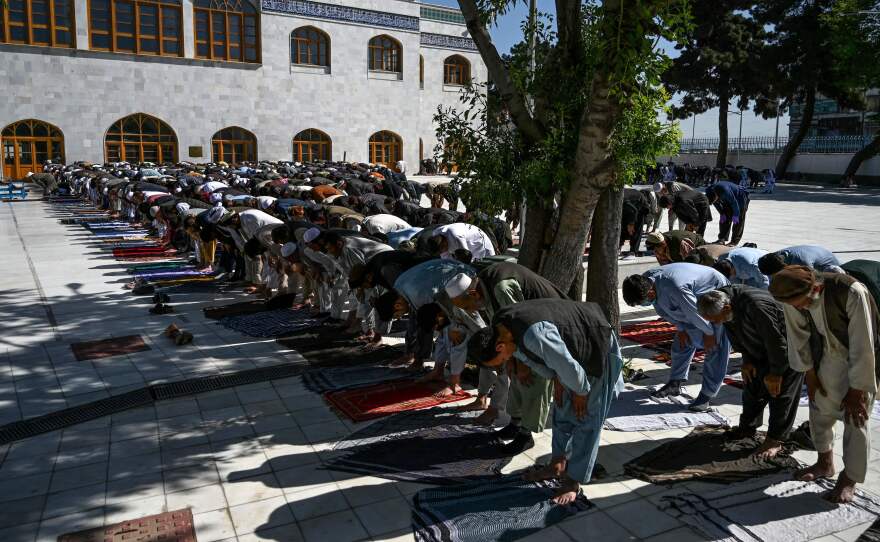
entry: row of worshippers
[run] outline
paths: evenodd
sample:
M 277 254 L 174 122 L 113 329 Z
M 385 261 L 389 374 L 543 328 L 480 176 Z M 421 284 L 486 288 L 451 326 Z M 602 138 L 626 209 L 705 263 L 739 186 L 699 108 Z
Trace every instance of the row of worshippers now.
M 880 346 L 880 262 L 859 259 L 841 265 L 832 252 L 815 245 L 799 245 L 771 253 L 742 248 L 733 250 L 712 267 L 686 262 L 671 263 L 625 279 L 622 292 L 627 305 L 652 305 L 658 314 L 677 328 L 671 347 L 672 368 L 667 383 L 653 393 L 658 396 L 681 395 L 695 350 L 702 348 L 706 352 L 700 393 L 689 408 L 698 411 L 706 410 L 724 380 L 731 348 L 743 355 L 743 410 L 738 427 L 732 431 L 732 436 L 752 436 L 763 423 L 763 410 L 769 405 L 768 435 L 755 454 L 766 459 L 780 452 L 792 429 L 805 382 L 808 391 L 810 432 L 818 455 L 817 463 L 796 473 L 803 481 L 835 476 L 832 450 L 835 421 L 844 421 L 844 469 L 827 498 L 834 502 L 851 502 L 855 485 L 865 481 L 870 449 L 869 420 L 876 392 Z
M 706 188 L 705 192 L 693 188 L 683 183 L 671 181 L 654 183 L 653 189 L 624 188 L 620 248 L 628 241 L 630 255 L 635 256 L 640 253 L 640 245 L 643 235 L 647 234 L 646 249 L 652 250 L 658 235 L 667 235 L 656 233 L 661 223 L 663 211 L 667 210 L 669 235 L 680 230 L 690 235 L 674 234 L 695 240 L 700 239 L 699 245 L 705 244 L 703 237 L 708 223 L 714 219 L 710 208 L 714 207 L 718 214 L 719 230 L 718 240 L 714 244 L 726 246 L 737 246 L 742 241 L 750 198 L 748 190 L 728 181 L 720 181 Z

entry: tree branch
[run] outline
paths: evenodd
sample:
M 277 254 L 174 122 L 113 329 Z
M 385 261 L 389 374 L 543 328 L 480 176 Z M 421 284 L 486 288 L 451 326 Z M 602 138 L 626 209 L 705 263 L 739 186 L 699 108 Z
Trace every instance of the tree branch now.
M 516 89 L 506 67 L 493 43 L 489 34 L 482 22 L 478 8 L 474 0 L 459 0 L 460 7 L 470 34 L 475 43 L 480 54 L 487 67 L 490 78 L 495 85 L 514 122 L 525 138 L 534 142 L 540 141 L 544 135 L 544 127 L 535 120 L 529 112 L 524 94 Z

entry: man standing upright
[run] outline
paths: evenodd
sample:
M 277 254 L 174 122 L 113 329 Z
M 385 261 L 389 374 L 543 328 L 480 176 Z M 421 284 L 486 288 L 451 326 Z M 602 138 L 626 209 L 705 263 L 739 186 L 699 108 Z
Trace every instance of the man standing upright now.
M 739 284 L 733 284 L 705 294 L 698 299 L 698 308 L 701 316 L 714 324 L 723 324 L 733 349 L 741 353 L 743 358 L 742 372 L 744 384 L 742 395 L 743 408 L 738 428 L 734 431 L 739 437 L 753 436 L 763 423 L 763 410 L 769 404 L 769 428 L 764 442 L 754 453 L 761 459 L 768 459 L 778 455 L 790 433 L 797 414 L 803 381 L 803 373 L 795 371 L 789 366 L 786 345 L 786 331 L 783 307 L 765 290 Z
M 865 286 L 848 275 L 818 272 L 806 266 L 787 266 L 772 277 L 769 292 L 784 305 L 788 346 L 788 358 L 792 369 L 805 373 L 810 403 L 810 423 L 812 439 L 819 456 L 815 464 L 798 472 L 796 476 L 805 481 L 832 477 L 835 473 L 833 457 L 834 426 L 837 421 L 844 421 L 843 452 L 844 470 L 838 477 L 835 487 L 825 498 L 834 503 L 852 502 L 856 484 L 864 482 L 867 472 L 870 449 L 869 419 L 877 389 L 876 360 L 880 343 L 880 317 L 877 307 Z

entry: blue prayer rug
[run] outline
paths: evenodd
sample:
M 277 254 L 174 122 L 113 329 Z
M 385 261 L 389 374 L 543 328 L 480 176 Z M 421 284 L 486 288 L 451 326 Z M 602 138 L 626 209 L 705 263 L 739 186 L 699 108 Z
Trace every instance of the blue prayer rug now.
M 526 537 L 576 514 L 590 509 L 592 505 L 582 493 L 571 505 L 555 505 L 550 501 L 559 485 L 556 481 L 526 482 L 518 475 L 509 475 L 494 480 L 468 484 L 421 490 L 413 497 L 412 510 L 413 529 L 416 542 L 474 542 L 511 541 Z M 584 533 L 589 537 L 602 538 L 602 533 Z
M 252 314 L 224 317 L 217 321 L 221 325 L 249 336 L 263 338 L 278 337 L 307 329 L 318 325 L 323 322 L 323 318 L 314 318 L 309 308 L 296 310 L 290 309 L 280 309 L 272 311 L 266 311 Z

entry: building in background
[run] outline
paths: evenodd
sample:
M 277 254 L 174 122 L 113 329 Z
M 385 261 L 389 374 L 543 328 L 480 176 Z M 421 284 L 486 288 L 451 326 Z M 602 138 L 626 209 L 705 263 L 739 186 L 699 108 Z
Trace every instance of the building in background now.
M 866 111 L 858 111 L 841 108 L 835 100 L 817 96 L 815 111 L 807 137 L 811 138 L 816 137 L 859 136 L 872 137 L 880 128 L 880 119 L 876 115 L 880 110 L 880 89 L 869 89 L 865 96 L 867 104 Z M 800 127 L 803 114 L 803 104 L 794 104 L 790 109 L 789 137 L 794 137 Z
M 437 143 L 432 119 L 439 105 L 458 106 L 460 90 L 471 81 L 486 81 L 486 70 L 458 10 L 403 0 L 345 0 L 331 4 L 302 0 L 262 0 L 262 5 L 245 0 L 10 0 L 0 19 L 0 124 L 5 178 L 20 178 L 28 171 L 38 171 L 45 160 L 108 162 L 218 161 L 331 159 L 395 164 L 402 159 L 414 169 L 422 158 L 431 156 Z

